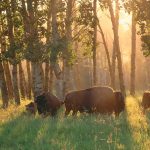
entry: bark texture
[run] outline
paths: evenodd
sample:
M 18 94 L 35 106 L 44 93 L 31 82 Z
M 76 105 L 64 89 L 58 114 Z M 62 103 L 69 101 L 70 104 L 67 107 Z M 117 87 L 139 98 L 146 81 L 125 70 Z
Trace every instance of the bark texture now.
M 4 109 L 8 107 L 9 98 L 8 95 L 8 91 L 5 78 L 3 65 L 1 61 L 0 62 L 0 83 L 2 98 L 2 106 Z
M 134 96 L 135 94 L 135 74 L 136 68 L 135 64 L 136 54 L 136 27 L 135 14 L 133 10 L 132 17 L 132 33 L 131 46 L 132 44 L 131 51 L 131 67 L 130 82 L 130 94 Z

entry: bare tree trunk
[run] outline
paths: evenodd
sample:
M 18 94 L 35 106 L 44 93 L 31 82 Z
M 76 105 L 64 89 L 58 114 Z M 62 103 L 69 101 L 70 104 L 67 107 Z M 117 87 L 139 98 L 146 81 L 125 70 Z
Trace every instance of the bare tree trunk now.
M 52 92 L 53 92 L 53 87 L 54 77 L 53 70 L 50 64 L 50 68 L 49 75 L 50 75 L 49 80 L 49 91 Z
M 125 94 L 126 96 L 125 85 L 124 86 L 123 72 L 122 63 L 121 54 L 119 40 L 118 31 L 117 24 L 115 19 L 114 12 L 112 5 L 111 0 L 108 0 L 108 5 L 111 18 L 113 28 L 114 38 L 115 45 L 117 57 L 118 63 L 119 80 L 120 82 L 120 88 L 124 96 Z M 119 9 L 118 7 L 117 9 Z
M 149 68 L 150 64 L 150 58 L 148 57 L 146 57 L 146 68 L 145 66 L 146 71 L 146 75 L 147 81 L 146 79 L 147 83 L 147 87 L 149 91 L 150 89 L 150 66 Z
M 75 73 L 74 77 L 75 75 L 76 87 L 77 89 L 81 89 L 81 80 L 79 68 L 79 64 L 77 64 L 79 63 L 75 64 L 74 73 Z
M 97 8 L 96 10 L 97 6 L 97 0 L 95 0 L 93 1 L 93 5 L 94 9 L 93 7 L 94 11 L 93 9 L 94 13 L 95 22 L 94 25 L 94 31 L 93 46 L 93 50 L 92 48 L 93 54 L 93 85 L 96 85 L 97 83 L 97 63 L 96 59 L 97 61 L 96 55 L 97 57 L 96 53 L 96 49 L 97 39 L 97 18 L 96 20 L 97 16 Z
M 75 64 L 74 65 L 73 71 L 74 75 L 75 87 L 76 89 L 80 89 L 81 87 L 81 79 L 79 69 L 79 59 L 78 61 L 79 57 L 78 59 L 79 55 L 78 46 L 78 41 L 76 40 L 73 41 L 74 51 L 76 54 L 77 59 Z M 79 32 L 78 23 L 76 22 L 72 25 L 74 25 L 74 29 L 72 33 L 73 33 L 73 37 L 74 36 Z M 72 14 L 72 15 L 74 18 L 77 17 L 77 13 L 75 10 Z M 74 1 L 74 8 L 76 11 L 77 7 L 77 1 Z
M 50 40 L 51 36 L 50 38 L 51 33 L 50 35 L 51 29 L 52 28 L 51 25 L 52 11 L 52 7 L 51 0 L 50 0 L 48 6 L 48 11 L 47 18 L 48 16 L 47 27 L 47 32 L 46 43 L 48 44 L 49 43 L 51 39 Z M 50 76 L 49 75 L 51 70 L 49 62 L 49 61 L 48 59 L 45 65 L 45 70 L 44 85 L 44 91 L 47 92 L 50 90 L 51 91 L 53 91 L 49 89 L 49 83 L 50 85 L 49 81 L 50 79 L 49 78 Z
M 49 74 L 50 68 L 49 63 L 46 63 L 45 68 L 45 74 L 44 83 L 45 81 L 44 86 L 44 91 L 47 92 L 48 92 L 49 82 Z
M 17 69 L 18 71 L 17 66 L 17 64 L 13 64 L 12 75 L 13 86 L 14 92 L 15 103 L 18 105 L 20 105 L 20 98 L 18 84 L 18 78 L 17 71 L 18 73 Z
M 71 80 L 73 80 L 69 77 L 71 77 L 71 66 L 69 66 L 67 61 L 68 60 L 64 59 L 64 71 L 63 69 L 64 73 L 64 87 L 63 91 L 65 92 L 63 92 L 64 94 L 68 93 L 71 88 Z
M 116 87 L 116 75 L 115 77 L 116 69 L 116 55 L 115 44 L 113 41 L 113 46 L 112 59 L 112 87 L 115 91 Z
M 28 84 L 27 89 L 27 98 L 30 99 L 32 98 L 32 93 L 31 95 L 32 91 L 32 85 L 31 87 L 32 81 L 31 73 L 30 62 L 28 61 L 26 61 L 27 73 L 27 86 Z
M 44 85 L 45 87 L 44 82 L 45 84 L 44 79 L 45 75 L 43 67 L 43 63 L 41 63 L 40 67 L 41 65 L 41 69 L 40 69 L 41 71 L 42 83 L 43 88 L 42 86 L 43 90 L 44 92 Z
M 8 0 L 7 1 L 7 2 L 9 5 L 9 7 L 7 7 L 6 12 L 7 16 L 8 28 L 8 36 L 10 45 L 8 45 L 12 48 L 14 45 L 15 44 L 14 33 L 15 28 L 14 27 L 12 16 L 15 12 L 16 11 L 15 8 L 15 3 L 11 0 L 10 4 Z M 17 105 L 20 105 L 20 98 L 18 84 L 17 68 L 16 59 L 16 53 L 13 49 L 12 52 L 13 61 L 12 65 L 13 65 L 12 73 L 13 89 L 15 101 Z M 12 8 L 12 12 L 11 10 Z
M 6 79 L 6 83 L 7 85 L 9 98 L 12 99 L 14 98 L 13 93 L 13 88 L 11 75 L 8 61 L 6 60 L 5 60 L 1 63 L 3 64 L 4 72 Z M 5 37 L 1 36 L 0 37 L 1 51 L 1 52 L 5 52 L 6 50 L 6 41 Z M 3 31 L 3 25 L 2 28 L 0 30 Z M 3 20 L 0 21 L 3 23 Z
M 135 66 L 136 52 L 136 24 L 134 10 L 132 13 L 132 41 L 131 56 L 131 68 L 130 83 L 130 94 L 134 96 L 135 94 L 135 71 L 136 67 Z
M 7 85 L 9 98 L 12 99 L 14 98 L 13 89 L 12 79 L 10 71 L 10 69 L 8 61 L 4 61 L 3 63 L 5 75 L 6 77 L 6 83 Z
M 8 92 L 7 88 L 6 83 L 4 72 L 4 69 L 1 60 L 0 62 L 0 83 L 2 98 L 2 102 L 3 106 L 2 106 L 4 109 L 8 107 L 9 97 L 8 96 Z
M 26 83 L 24 72 L 22 67 L 22 63 L 20 61 L 19 66 L 19 77 L 20 81 L 19 79 L 20 87 L 20 92 L 23 99 L 25 99 L 26 95 L 27 88 Z
M 33 92 L 34 98 L 40 95 L 40 93 L 41 95 L 43 91 L 43 87 L 42 74 L 42 64 L 37 62 L 33 62 L 31 63 L 32 65 L 32 78 L 33 84 L 32 82 L 33 86 Z
M 112 87 L 115 91 L 116 87 L 116 57 L 117 59 L 116 50 L 116 45 L 114 40 L 113 42 L 113 46 L 112 61 Z M 119 28 L 119 1 L 117 0 L 115 0 L 115 14 L 114 18 L 115 16 L 116 29 L 118 32 Z

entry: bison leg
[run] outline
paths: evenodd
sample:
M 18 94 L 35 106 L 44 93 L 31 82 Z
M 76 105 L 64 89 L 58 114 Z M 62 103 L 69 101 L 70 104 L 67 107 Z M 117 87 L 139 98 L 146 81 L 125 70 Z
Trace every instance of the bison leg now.
M 51 112 L 51 116 L 56 116 L 57 112 L 56 108 L 55 110 L 54 108 Z
M 73 110 L 72 116 L 73 115 L 74 117 L 77 113 L 77 110 Z
M 70 109 L 66 109 L 65 114 L 65 116 L 68 116 L 71 110 Z

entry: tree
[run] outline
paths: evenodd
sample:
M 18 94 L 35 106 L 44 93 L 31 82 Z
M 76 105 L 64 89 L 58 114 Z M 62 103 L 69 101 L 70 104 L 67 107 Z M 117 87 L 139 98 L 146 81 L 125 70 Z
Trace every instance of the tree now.
M 93 84 L 96 85 L 97 83 L 97 66 L 96 59 L 97 61 L 96 54 L 97 40 L 97 18 L 96 20 L 97 16 L 97 0 L 94 0 L 93 3 L 93 9 L 94 23 L 94 28 L 93 26 L 94 30 L 93 43 L 93 49 L 92 47 L 93 55 Z
M 114 88 L 114 81 L 115 81 L 113 77 L 112 68 L 110 57 L 110 56 L 107 44 L 103 30 L 97 17 L 97 22 L 98 28 L 99 28 L 103 43 L 105 50 L 105 51 L 107 58 L 108 65 L 110 78 L 111 82 L 111 87 Z
M 120 88 L 124 96 L 125 95 L 126 95 L 125 87 L 124 83 L 123 74 L 122 63 L 121 54 L 119 40 L 118 30 L 118 26 L 116 21 L 113 8 L 112 3 L 112 1 L 110 0 L 108 0 L 108 6 L 111 18 L 112 26 L 113 28 L 114 40 L 116 52 L 118 64 L 119 79 L 120 83 Z
M 130 94 L 134 96 L 135 94 L 135 66 L 136 52 L 136 23 L 135 16 L 136 14 L 134 13 L 136 13 L 133 9 L 132 16 L 132 42 L 131 46 L 132 44 L 131 51 L 131 70 L 130 85 Z
M 20 61 L 19 66 L 19 77 L 20 89 L 20 93 L 23 99 L 25 99 L 27 92 L 27 88 L 26 81 L 23 69 L 22 64 Z
M 141 35 L 141 39 L 142 43 L 143 54 L 146 56 L 150 55 L 150 1 L 148 0 L 143 0 L 139 1 L 136 1 L 137 16 L 136 17 L 137 22 L 139 25 L 140 29 L 139 34 Z
M 57 85 L 59 93 L 58 94 L 57 93 L 58 97 L 63 98 L 63 74 L 61 69 L 58 63 L 57 55 L 58 57 L 60 47 L 59 42 L 60 37 L 58 31 L 57 16 L 57 4 L 58 0 L 51 0 L 51 4 L 52 8 L 53 8 L 51 14 L 52 12 L 52 42 L 53 44 L 51 46 L 51 53 L 50 57 L 51 69 L 53 69 L 56 77 L 57 79 Z
M 73 48 L 72 33 L 72 28 L 73 18 L 72 20 L 74 1 L 72 0 L 68 0 L 67 3 L 66 16 L 65 29 L 66 43 L 67 43 L 65 52 L 63 53 L 64 61 L 64 91 L 65 95 L 71 88 L 69 88 L 73 85 L 71 85 L 72 81 L 71 76 L 71 68 L 72 66 L 71 61 Z
M 45 33 L 45 29 L 43 25 L 46 21 L 45 17 L 45 13 L 43 9 L 41 10 L 43 4 L 42 1 L 38 0 L 38 1 L 31 0 L 27 0 L 27 1 L 22 0 L 21 3 L 22 8 L 21 6 L 20 12 L 23 19 L 23 21 L 25 41 L 26 48 L 25 49 L 25 58 L 29 61 L 31 61 L 32 74 L 33 90 L 34 97 L 38 96 L 39 95 L 43 92 L 42 70 L 42 65 L 44 53 L 44 45 L 42 41 L 41 40 Z M 28 77 L 30 77 L 30 74 L 28 69 Z M 31 80 L 31 79 L 27 80 L 29 81 L 28 84 Z M 29 66 L 28 64 L 28 68 L 29 70 Z M 40 4 L 41 8 L 39 6 Z
M 1 54 L 3 58 L 4 58 L 3 55 L 6 51 L 6 44 L 7 46 L 6 41 L 6 37 L 5 37 L 7 29 L 6 20 L 6 14 L 2 13 L 1 12 L 0 20 L 1 18 L 0 31 L 0 38 L 1 50 Z M 9 63 L 7 59 L 3 59 L 2 58 L 2 63 L 4 70 L 6 80 L 6 84 L 8 89 L 8 95 L 9 99 L 13 99 L 14 95 L 13 97 L 13 90 L 12 79 L 10 71 Z
M 7 0 L 6 3 L 6 9 L 5 7 L 7 16 L 8 30 L 9 46 L 8 54 L 10 51 L 10 55 L 9 57 L 11 62 L 13 66 L 12 73 L 12 77 L 13 85 L 14 95 L 15 101 L 17 105 L 20 105 L 20 99 L 18 83 L 17 66 L 16 50 L 18 49 L 18 45 L 20 45 L 16 42 L 18 42 L 15 36 L 15 33 L 13 33 L 18 31 L 18 27 L 17 29 L 16 24 L 14 24 L 13 20 L 12 20 L 16 12 L 16 1 L 12 1 L 12 0 L 9 2 L 9 0 Z
M 150 20 L 149 22 L 150 18 L 150 1 L 148 0 L 143 0 L 137 1 L 127 0 L 129 1 L 124 1 L 126 10 L 130 13 L 131 12 L 133 12 L 137 13 L 133 15 L 135 15 L 135 19 L 140 28 L 140 30 L 138 32 L 141 36 L 142 45 L 143 53 L 146 57 L 147 56 L 150 54 Z M 133 4 L 134 2 L 134 8 L 133 6 L 132 2 Z

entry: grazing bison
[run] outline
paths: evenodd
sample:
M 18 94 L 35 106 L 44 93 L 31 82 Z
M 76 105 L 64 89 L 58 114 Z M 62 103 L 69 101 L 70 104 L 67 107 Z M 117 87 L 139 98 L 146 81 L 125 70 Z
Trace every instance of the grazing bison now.
M 33 102 L 28 103 L 30 104 L 25 105 L 26 109 L 26 111 L 30 113 L 35 115 L 36 114 L 36 110 L 35 103 Z
M 117 102 L 116 97 L 113 90 L 109 87 L 91 87 L 93 88 L 83 89 L 85 90 L 75 91 L 71 92 L 66 95 L 64 103 L 65 103 L 66 110 L 65 115 L 68 115 L 71 110 L 73 111 L 73 115 L 75 115 L 77 112 L 78 111 L 82 112 L 86 111 L 90 113 L 94 112 L 103 113 L 110 113 L 115 112 L 116 115 L 120 113 L 120 109 L 117 108 Z
M 119 91 L 115 91 L 114 93 L 115 95 L 117 107 L 117 110 L 118 114 L 123 111 L 124 111 L 125 107 L 125 98 L 121 92 Z
M 142 106 L 145 110 L 146 109 L 150 108 L 150 92 L 144 92 L 142 100 Z
M 57 111 L 63 103 L 63 102 L 58 99 L 57 97 L 50 93 L 44 93 L 41 95 L 36 97 L 35 102 L 37 105 L 37 109 L 39 114 L 44 114 L 42 115 L 50 114 L 52 116 L 56 115 Z

